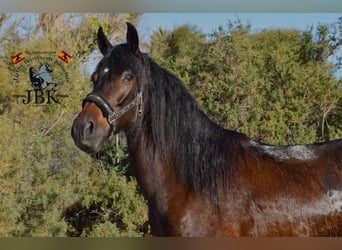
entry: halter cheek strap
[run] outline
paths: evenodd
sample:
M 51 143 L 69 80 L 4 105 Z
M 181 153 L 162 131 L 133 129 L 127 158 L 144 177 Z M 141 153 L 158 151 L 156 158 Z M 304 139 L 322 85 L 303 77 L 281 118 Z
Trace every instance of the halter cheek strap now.
M 111 106 L 107 101 L 107 100 L 97 93 L 92 93 L 88 94 L 86 98 L 83 100 L 82 104 L 82 108 L 85 106 L 86 102 L 92 102 L 96 104 L 101 110 L 104 116 L 106 117 L 111 129 L 109 136 L 109 140 L 113 137 L 117 123 L 116 123 L 118 119 L 131 109 L 136 106 L 141 106 L 142 97 L 142 93 L 140 91 L 133 100 L 125 106 L 119 111 L 115 112 Z M 139 107 L 139 115 L 141 112 L 141 107 Z

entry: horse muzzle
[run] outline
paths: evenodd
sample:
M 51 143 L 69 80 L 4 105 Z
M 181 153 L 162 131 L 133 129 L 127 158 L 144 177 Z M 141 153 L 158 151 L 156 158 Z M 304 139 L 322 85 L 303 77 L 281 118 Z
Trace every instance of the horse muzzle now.
M 96 123 L 92 117 L 88 116 L 77 116 L 74 121 L 71 130 L 71 135 L 77 147 L 78 147 L 83 151 L 89 154 L 96 153 L 100 150 L 104 142 L 108 138 L 108 133 L 103 125 Z

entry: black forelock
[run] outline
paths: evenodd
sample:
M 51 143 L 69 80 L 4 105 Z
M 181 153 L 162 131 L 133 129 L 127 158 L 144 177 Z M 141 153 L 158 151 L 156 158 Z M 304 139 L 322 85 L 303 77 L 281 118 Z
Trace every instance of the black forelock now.
M 110 72 L 107 77 L 107 81 L 102 85 L 106 85 L 98 88 L 110 88 L 111 86 L 106 83 L 112 82 L 116 75 L 121 75 L 124 70 L 130 70 L 136 75 L 138 79 L 144 78 L 143 73 L 144 73 L 142 61 L 142 58 L 132 53 L 129 49 L 128 44 L 124 43 L 125 44 L 120 44 L 115 46 L 110 50 L 108 52 L 101 60 L 98 64 L 96 70 L 101 72 L 101 69 L 108 68 Z M 140 83 L 138 83 L 139 87 L 140 89 Z
M 110 65 L 113 69 L 115 73 L 118 72 L 120 73 L 125 70 L 130 69 L 136 74 L 138 74 L 141 67 L 141 65 L 137 56 L 130 51 L 127 44 L 122 44 L 115 46 L 111 51 L 109 56 L 110 60 Z

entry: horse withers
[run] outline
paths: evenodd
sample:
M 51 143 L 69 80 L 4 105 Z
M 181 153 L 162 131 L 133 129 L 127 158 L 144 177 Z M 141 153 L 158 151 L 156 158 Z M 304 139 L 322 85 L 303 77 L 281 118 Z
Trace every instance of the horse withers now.
M 178 78 L 158 65 L 146 54 L 139 51 L 139 39 L 135 27 L 128 23 L 127 43 L 112 46 L 100 27 L 97 36 L 98 45 L 103 57 L 92 74 L 93 90 L 83 101 L 82 110 L 74 121 L 71 132 L 76 145 L 82 150 L 90 154 L 98 152 L 106 141 L 121 130 L 126 134 L 130 161 L 142 193 L 148 202 L 150 222 L 152 233 L 157 236 L 342 236 L 342 140 L 309 145 L 287 146 L 272 146 L 251 139 L 244 134 L 222 128 L 213 122 L 206 116 Z

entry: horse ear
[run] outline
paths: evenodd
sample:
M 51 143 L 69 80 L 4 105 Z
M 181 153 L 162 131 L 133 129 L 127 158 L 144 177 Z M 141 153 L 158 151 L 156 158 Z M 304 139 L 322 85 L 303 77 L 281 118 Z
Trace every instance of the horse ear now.
M 100 50 L 103 55 L 107 54 L 108 51 L 113 47 L 112 45 L 103 32 L 102 27 L 99 27 L 97 34 L 97 40 L 98 46 Z
M 131 52 L 135 53 L 133 54 L 139 53 L 139 41 L 138 34 L 136 29 L 131 23 L 127 22 L 127 31 L 126 38 L 128 46 Z

